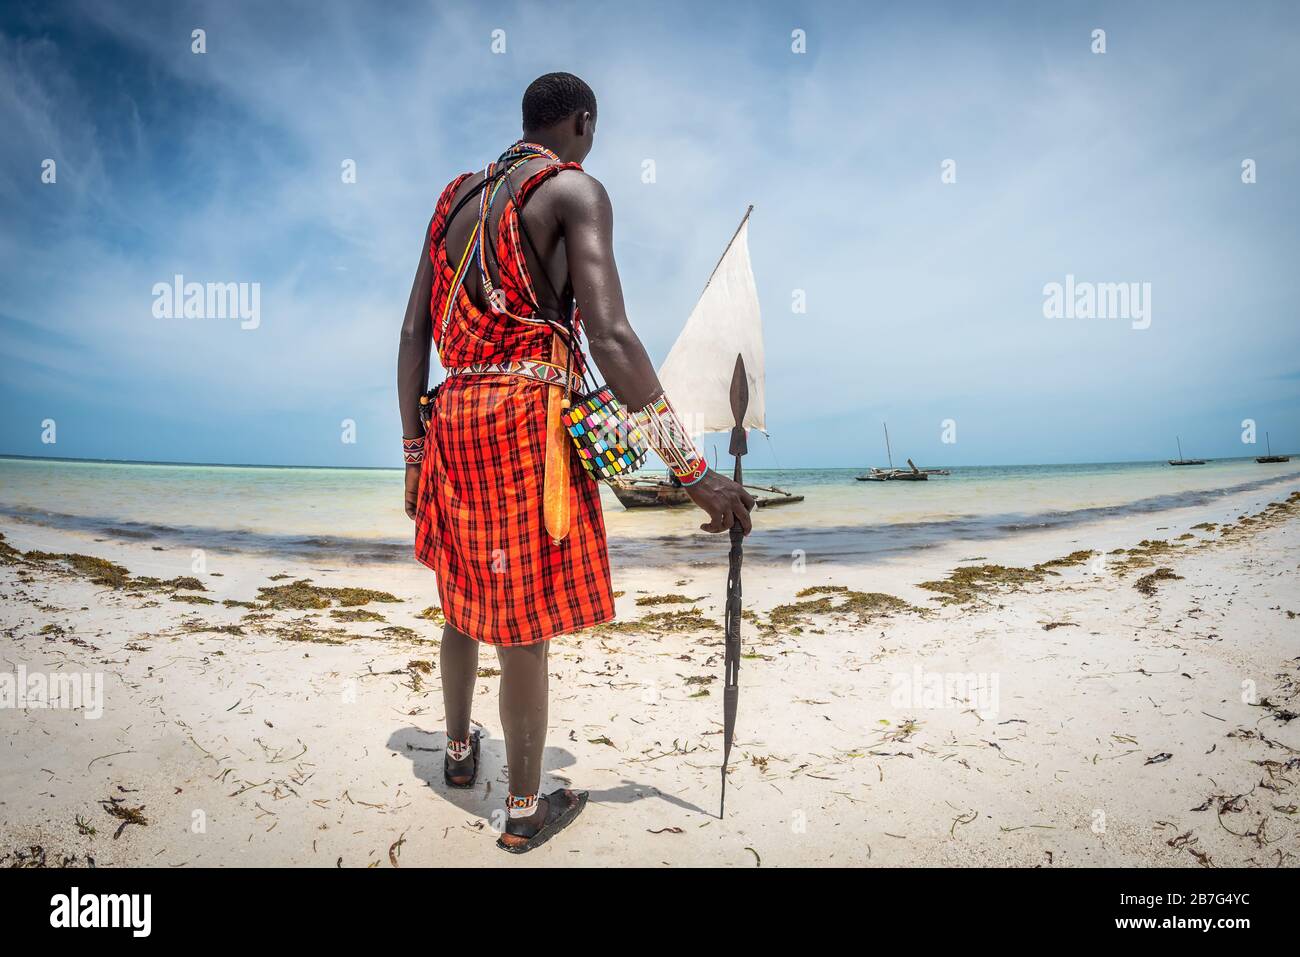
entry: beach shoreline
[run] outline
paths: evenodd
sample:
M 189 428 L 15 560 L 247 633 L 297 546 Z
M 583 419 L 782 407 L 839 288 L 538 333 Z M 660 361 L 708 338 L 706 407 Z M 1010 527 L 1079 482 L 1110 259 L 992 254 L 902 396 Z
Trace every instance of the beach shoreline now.
M 1176 508 L 1126 515 L 844 563 L 792 545 L 747 562 L 740 709 L 725 820 L 717 820 L 724 540 L 675 565 L 615 564 L 616 622 L 554 643 L 545 788 L 567 783 L 592 790 L 592 805 L 563 837 L 521 860 L 491 847 L 505 788 L 493 655 L 484 653 L 474 716 L 485 732 L 483 773 L 474 792 L 448 791 L 441 782 L 441 707 L 437 663 L 434 578 L 420 566 L 298 559 L 131 542 L 0 518 L 7 558 L 0 566 L 0 655 L 8 672 L 102 674 L 104 716 L 35 707 L 6 709 L 0 792 L 0 852 L 6 863 L 48 863 L 175 866 L 664 865 L 1296 865 L 1300 725 L 1290 720 L 1298 690 L 1300 478 Z M 395 600 L 366 600 L 349 588 L 390 593 Z M 108 566 L 61 557 L 90 554 Z

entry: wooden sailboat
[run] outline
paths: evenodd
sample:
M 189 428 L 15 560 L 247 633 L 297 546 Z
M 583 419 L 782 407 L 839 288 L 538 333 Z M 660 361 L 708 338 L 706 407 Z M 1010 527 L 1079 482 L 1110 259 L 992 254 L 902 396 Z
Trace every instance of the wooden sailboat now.
M 870 468 L 868 472 L 854 477 L 859 481 L 926 481 L 931 474 L 946 475 L 950 473 L 946 470 L 938 469 L 919 469 L 910 458 L 906 459 L 909 469 L 894 468 L 892 461 L 892 451 L 886 422 L 883 424 L 889 465 L 888 469 Z
M 1168 464 L 1172 466 L 1179 466 L 1202 465 L 1206 464 L 1205 460 L 1199 459 L 1184 459 L 1182 454 L 1180 437 L 1176 437 L 1178 448 L 1179 458 L 1175 460 L 1168 460 Z
M 1268 433 L 1266 431 L 1266 441 L 1267 455 L 1256 457 L 1256 462 L 1261 464 L 1280 463 L 1290 462 L 1290 457 L 1287 455 L 1273 455 L 1271 452 L 1271 444 Z
M 738 354 L 742 359 L 749 397 L 742 428 L 765 430 L 764 357 L 760 308 L 748 250 L 747 225 L 753 208 L 751 204 L 714 269 L 682 331 L 659 372 L 659 379 L 691 434 L 730 432 L 735 425 L 729 392 Z M 629 476 L 610 480 L 607 484 L 626 508 L 660 508 L 691 504 L 687 491 L 670 476 L 665 479 Z M 760 508 L 801 502 L 804 497 L 776 487 L 744 483 Z
M 633 476 L 610 480 L 609 485 L 616 496 L 625 508 L 662 508 L 689 505 L 691 501 L 684 488 L 665 480 Z M 757 507 L 761 508 L 794 503 L 802 501 L 804 497 L 774 486 L 764 486 L 744 482 L 744 486 L 754 496 Z

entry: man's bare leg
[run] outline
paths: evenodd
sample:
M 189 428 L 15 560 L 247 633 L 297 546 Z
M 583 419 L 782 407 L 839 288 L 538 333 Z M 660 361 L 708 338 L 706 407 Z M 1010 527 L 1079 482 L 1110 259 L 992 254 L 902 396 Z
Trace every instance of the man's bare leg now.
M 440 651 L 440 664 L 447 736 L 450 741 L 466 741 L 470 735 L 471 708 L 478 668 L 479 643 L 448 624 L 444 628 Z M 459 785 L 467 784 L 473 776 L 473 757 L 468 755 L 458 762 L 448 755 L 448 765 L 452 782 Z
M 502 673 L 500 687 L 500 717 L 504 733 L 508 766 L 510 794 L 520 797 L 539 794 L 548 717 L 548 655 L 549 641 L 540 641 L 529 645 L 497 648 Z M 527 830 L 534 831 L 546 820 L 546 799 L 539 797 L 534 813 L 527 818 L 519 818 L 520 823 L 535 822 L 536 826 Z M 509 844 L 523 844 L 528 838 L 506 834 L 502 839 Z

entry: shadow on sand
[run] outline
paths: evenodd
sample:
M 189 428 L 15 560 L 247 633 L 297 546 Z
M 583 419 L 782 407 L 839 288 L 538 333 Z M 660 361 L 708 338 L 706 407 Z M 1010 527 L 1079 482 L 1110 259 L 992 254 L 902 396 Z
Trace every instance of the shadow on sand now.
M 427 784 L 448 802 L 466 812 L 491 821 L 493 813 L 502 808 L 507 789 L 504 741 L 489 736 L 485 729 L 481 729 L 480 769 L 477 783 L 473 789 L 448 788 L 443 779 L 443 759 L 446 741 L 443 733 L 431 733 L 412 726 L 393 731 L 386 747 L 410 759 L 416 777 Z M 589 802 L 596 804 L 629 804 L 639 800 L 658 799 L 684 810 L 712 815 L 691 802 L 663 792 L 654 786 L 624 779 L 617 787 L 590 790 Z M 542 792 L 547 792 L 559 786 L 582 788 L 582 782 L 569 780 L 563 769 L 574 767 L 576 760 L 572 753 L 561 747 L 549 746 L 544 749 Z

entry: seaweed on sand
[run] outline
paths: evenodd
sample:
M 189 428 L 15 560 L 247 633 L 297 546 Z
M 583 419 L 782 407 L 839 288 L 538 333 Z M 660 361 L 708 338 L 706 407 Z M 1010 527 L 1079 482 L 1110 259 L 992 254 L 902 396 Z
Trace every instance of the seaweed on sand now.
M 1162 540 L 1143 540 L 1125 552 L 1126 557 L 1112 566 L 1119 575 L 1135 569 L 1156 566 L 1158 558 L 1166 556 L 1175 551 L 1186 547 L 1176 543 L 1172 543 Z
M 935 600 L 945 604 L 971 604 L 983 595 L 1016 589 L 1024 585 L 1042 581 L 1047 573 L 1038 567 L 1030 568 L 986 564 L 975 566 L 965 566 L 954 569 L 945 580 L 919 583 L 918 587 L 938 593 Z
M 853 616 L 859 624 L 865 624 L 877 618 L 904 612 L 920 612 L 920 609 L 895 596 L 877 592 L 861 592 L 837 585 L 820 585 L 802 589 L 794 596 L 805 600 L 775 606 L 768 614 L 768 628 L 775 630 L 788 630 L 796 634 L 802 632 L 802 626 L 810 623 L 813 615 Z
M 283 640 L 336 645 L 346 644 L 353 636 L 345 629 L 340 627 L 328 628 L 321 628 L 304 618 L 260 630 Z
M 695 689 L 688 697 L 695 698 L 710 696 L 710 691 L 706 686 L 714 682 L 717 677 L 714 675 L 703 675 L 699 676 L 689 676 L 684 679 L 684 684 L 689 688 Z
M 19 550 L 8 544 L 3 533 L 0 533 L 0 565 L 11 565 L 23 563 L 23 558 L 22 554 Z
M 439 606 L 429 606 L 414 616 L 418 619 L 431 621 L 435 624 L 445 624 L 445 617 Z
M 316 586 L 308 579 L 302 579 L 287 585 L 265 586 L 258 589 L 259 597 L 266 607 L 274 609 L 324 609 L 336 602 L 340 605 L 350 607 L 360 606 L 372 602 L 398 603 L 402 600 L 389 593 L 365 588 Z
M 843 594 L 849 592 L 848 586 L 836 585 L 821 585 L 807 587 L 797 592 L 795 597 L 800 597 L 800 598 L 824 594 Z
M 191 576 L 180 576 L 166 580 L 145 576 L 128 579 L 127 585 L 132 588 L 142 590 L 183 590 L 203 592 L 207 590 L 200 580 Z
M 0 534 L 0 564 L 26 564 L 44 568 L 72 572 L 84 576 L 92 583 L 116 589 L 128 589 L 139 592 L 207 591 L 200 580 L 191 576 L 180 576 L 165 580 L 149 576 L 131 577 L 127 568 L 104 558 L 77 553 L 54 553 L 35 550 L 22 553 L 5 543 Z
M 1078 550 L 1067 555 L 1036 565 L 1035 569 L 1050 569 L 1062 567 L 1070 567 L 1085 564 L 1094 554 L 1094 550 L 1088 549 L 1086 550 Z
M 38 869 L 50 866 L 45 848 L 41 845 L 29 845 L 26 849 L 19 847 L 14 849 L 13 853 L 7 852 L 0 854 L 0 866 L 13 869 Z
M 1048 576 L 1060 575 L 1056 569 L 1077 566 L 1087 563 L 1096 552 L 1086 548 L 1027 568 L 994 564 L 986 564 L 960 567 L 950 572 L 946 579 L 920 583 L 918 587 L 938 593 L 935 600 L 945 604 L 972 604 L 983 595 L 1012 591 L 1029 584 L 1041 582 Z
M 242 627 L 237 624 L 230 624 L 220 625 L 208 623 L 200 620 L 189 620 L 181 623 L 180 627 L 184 632 L 193 634 L 204 633 L 224 634 L 242 637 L 245 633 Z
M 1143 594 L 1149 597 L 1156 595 L 1158 581 L 1181 580 L 1183 576 L 1175 574 L 1172 569 L 1165 567 L 1159 567 L 1153 572 L 1143 576 L 1136 581 L 1134 587 Z
M 144 806 L 132 808 L 125 805 L 122 798 L 110 797 L 101 801 L 101 805 L 108 814 L 122 821 L 114 835 L 114 840 L 120 837 L 128 825 L 135 824 L 141 826 L 147 826 L 149 822 L 143 814 Z
M 1252 516 L 1241 515 L 1235 523 L 1226 523 L 1219 527 L 1220 537 L 1216 543 L 1234 543 L 1242 541 L 1248 536 L 1292 518 L 1300 502 L 1300 493 L 1292 492 L 1286 499 L 1269 503 L 1264 509 Z
M 881 721 L 890 728 L 887 730 L 881 729 L 876 732 L 881 735 L 882 741 L 897 743 L 909 743 L 911 739 L 920 729 L 920 723 L 914 718 L 904 718 L 897 727 L 892 727 L 888 721 Z
M 719 630 L 720 624 L 706 617 L 698 608 L 692 608 L 687 610 L 669 611 L 651 613 L 638 620 L 650 629 L 671 632 L 677 632 L 703 630 Z
M 722 627 L 715 621 L 706 617 L 698 608 L 650 613 L 638 619 L 610 622 L 595 627 L 592 631 L 598 634 L 662 634 L 681 633 L 709 630 L 716 631 Z
M 60 563 L 70 566 L 72 570 L 87 577 L 92 583 L 104 585 L 114 588 L 123 588 L 129 584 L 129 572 L 125 567 L 98 557 L 75 553 L 52 553 L 37 551 L 29 551 L 24 556 L 29 562 L 46 565 Z
M 384 616 L 364 608 L 342 609 L 330 610 L 330 616 L 336 620 L 348 622 L 386 622 Z
M 661 595 L 649 595 L 636 599 L 635 604 L 638 606 L 653 606 L 665 604 L 690 604 L 699 601 L 699 598 L 693 598 L 680 594 L 665 594 Z

